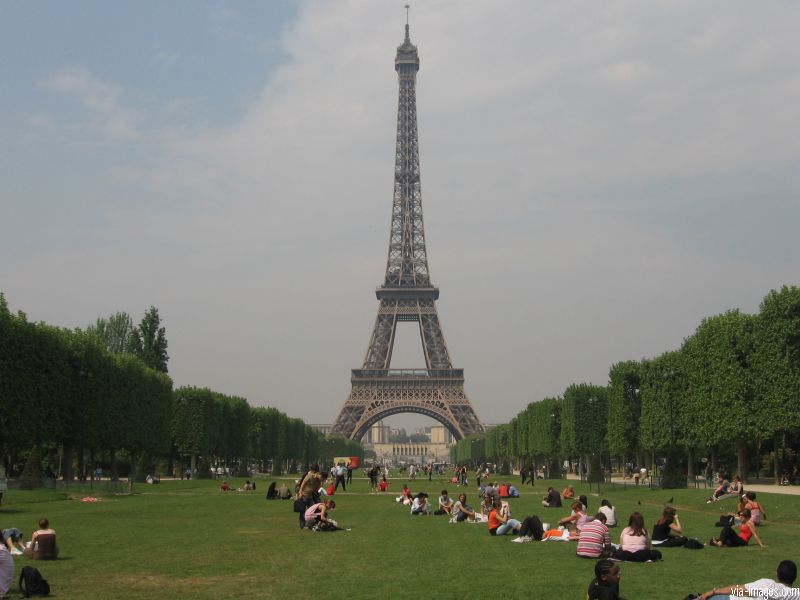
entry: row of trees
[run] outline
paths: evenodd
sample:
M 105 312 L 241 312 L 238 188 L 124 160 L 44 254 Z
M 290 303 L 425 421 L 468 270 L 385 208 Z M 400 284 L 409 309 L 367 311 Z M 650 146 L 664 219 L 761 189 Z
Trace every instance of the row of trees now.
M 590 477 L 599 475 L 601 465 L 612 459 L 648 466 L 656 455 L 666 458 L 663 476 L 665 486 L 685 484 L 683 463 L 689 476 L 694 476 L 699 456 L 710 459 L 715 468 L 719 456 L 735 458 L 737 472 L 746 477 L 751 470 L 750 456 L 771 452 L 773 477 L 794 458 L 794 448 L 800 436 L 800 287 L 784 287 L 779 291 L 771 291 L 763 300 L 758 314 L 746 314 L 736 310 L 704 319 L 678 350 L 669 351 L 655 358 L 620 362 L 610 366 L 608 385 L 570 385 L 560 397 L 532 403 L 507 424 L 490 429 L 482 436 L 462 439 L 452 452 L 456 462 L 479 462 L 551 464 L 551 473 L 558 473 L 560 460 L 580 457 L 588 467 Z
M 273 408 L 250 407 L 245 399 L 226 396 L 210 390 L 187 387 L 175 390 L 167 372 L 167 338 L 155 308 L 151 307 L 137 327 L 126 313 L 118 313 L 84 330 L 71 330 L 29 321 L 23 312 L 11 313 L 4 296 L 0 293 L 0 432 L 0 451 L 8 471 L 24 460 L 29 481 L 36 481 L 41 473 L 41 452 L 55 452 L 60 456 L 61 474 L 70 481 L 76 472 L 87 474 L 100 456 L 109 456 L 113 469 L 121 452 L 130 459 L 133 478 L 145 476 L 137 467 L 151 466 L 156 459 L 203 461 L 197 472 L 204 472 L 202 466 L 214 463 L 236 464 L 246 470 L 253 464 L 280 470 L 292 464 L 330 459 L 334 456 L 361 455 L 361 446 L 347 439 L 327 439 L 298 419 L 292 419 Z

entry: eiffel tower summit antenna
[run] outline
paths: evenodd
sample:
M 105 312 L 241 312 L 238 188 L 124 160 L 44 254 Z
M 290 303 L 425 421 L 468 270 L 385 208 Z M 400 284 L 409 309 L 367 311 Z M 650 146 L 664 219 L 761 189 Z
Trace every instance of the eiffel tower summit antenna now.
M 351 371 L 351 391 L 335 422 L 332 433 L 358 440 L 379 420 L 394 414 L 405 413 L 423 414 L 440 422 L 458 439 L 484 430 L 464 390 L 464 371 L 453 367 L 440 323 L 436 304 L 440 291 L 430 281 L 423 222 L 415 84 L 420 64 L 417 47 L 411 43 L 406 5 L 405 39 L 397 49 L 395 64 L 399 85 L 394 187 L 389 245 L 384 282 L 375 292 L 379 303 L 378 312 L 362 367 Z M 425 363 L 425 369 L 389 369 L 398 322 L 418 322 Z

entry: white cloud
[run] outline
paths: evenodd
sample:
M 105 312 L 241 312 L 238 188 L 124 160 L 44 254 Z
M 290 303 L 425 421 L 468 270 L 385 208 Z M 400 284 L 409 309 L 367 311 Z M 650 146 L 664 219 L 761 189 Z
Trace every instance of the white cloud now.
M 61 70 L 42 82 L 42 87 L 74 97 L 87 111 L 90 119 L 89 126 L 100 131 L 103 135 L 115 140 L 136 141 L 142 136 L 139 128 L 141 117 L 137 112 L 123 106 L 120 100 L 121 90 L 118 86 L 100 81 L 84 68 L 75 67 Z
M 411 34 L 422 56 L 418 84 L 423 193 L 431 270 L 442 291 L 440 309 L 449 347 L 459 366 L 467 368 L 467 389 L 481 417 L 493 422 L 510 418 L 529 401 L 560 393 L 570 383 L 587 380 L 603 383 L 610 363 L 675 348 L 703 317 L 736 306 L 752 311 L 769 288 L 796 281 L 797 258 L 776 264 L 766 258 L 788 248 L 789 240 L 760 233 L 798 219 L 796 165 L 800 150 L 799 91 L 794 34 L 800 24 L 797 9 L 771 10 L 750 3 L 668 3 L 506 3 L 435 2 L 412 7 Z M 202 123 L 182 129 L 144 129 L 144 111 L 122 102 L 131 92 L 80 69 L 63 70 L 45 82 L 48 88 L 76 98 L 85 109 L 93 134 L 129 144 L 131 157 L 87 178 L 106 176 L 114 199 L 104 212 L 113 235 L 101 252 L 81 247 L 39 255 L 2 274 L 21 289 L 34 271 L 42 282 L 60 280 L 73 317 L 39 315 L 54 322 L 81 324 L 120 308 L 159 306 L 168 328 L 172 370 L 179 384 L 207 385 L 272 405 L 312 421 L 332 421 L 348 392 L 350 368 L 360 366 L 377 305 L 371 290 L 382 280 L 391 205 L 397 83 L 392 61 L 403 34 L 404 13 L 396 5 L 347 0 L 303 3 L 280 41 L 287 62 L 265 82 L 262 92 L 233 126 L 215 130 Z M 69 291 L 76 277 L 98 293 L 87 308 L 85 289 Z M 28 310 L 49 304 L 34 293 L 19 303 Z M 759 211 L 761 194 L 777 194 L 772 210 Z M 755 235 L 752 256 L 741 254 L 741 240 Z M 180 98 L 157 110 L 180 110 Z

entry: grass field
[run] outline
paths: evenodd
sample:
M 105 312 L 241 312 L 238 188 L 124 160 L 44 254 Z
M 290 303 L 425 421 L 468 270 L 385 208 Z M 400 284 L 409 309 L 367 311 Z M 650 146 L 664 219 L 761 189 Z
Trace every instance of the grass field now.
M 595 561 L 576 558 L 574 543 L 511 543 L 512 536 L 490 537 L 485 525 L 449 524 L 447 517 L 413 517 L 393 499 L 404 481 L 393 478 L 389 494 L 370 494 L 367 480 L 357 478 L 345 493 L 338 493 L 333 517 L 352 531 L 319 534 L 299 529 L 291 501 L 265 501 L 268 480 L 260 481 L 258 492 L 220 493 L 215 481 L 166 481 L 157 486 L 137 485 L 133 495 L 93 494 L 103 500 L 92 504 L 77 500 L 90 490 L 74 487 L 67 492 L 41 491 L 10 491 L 0 512 L 0 527 L 18 527 L 28 539 L 40 516 L 47 516 L 58 533 L 60 560 L 34 563 L 49 581 L 55 597 L 80 599 L 141 598 L 268 598 L 310 596 L 329 598 L 529 598 L 584 599 Z M 714 586 L 771 577 L 782 559 L 795 559 L 800 523 L 800 496 L 758 494 L 770 518 L 759 531 L 767 547 L 684 549 L 663 549 L 664 561 L 652 564 L 622 564 L 621 592 L 629 599 L 683 599 L 688 592 L 702 592 Z M 625 524 L 631 511 L 641 510 L 650 528 L 667 499 L 674 494 L 686 535 L 706 541 L 719 531 L 713 526 L 722 508 L 734 509 L 733 499 L 718 505 L 705 505 L 705 490 L 659 491 L 618 487 L 602 492 L 617 508 L 618 519 Z M 545 509 L 539 504 L 548 482 L 538 481 L 535 488 L 525 487 L 521 498 L 510 500 L 514 518 L 536 513 L 549 523 L 568 513 L 568 509 Z M 410 482 L 411 491 L 427 491 L 434 501 L 444 487 L 455 497 L 458 487 L 435 480 Z M 467 489 L 469 504 L 479 504 L 475 486 Z M 596 512 L 600 497 L 589 496 L 590 512 Z M 16 556 L 16 576 L 29 561 Z M 618 541 L 620 527 L 612 530 L 612 541 Z M 576 483 L 577 494 L 588 490 Z

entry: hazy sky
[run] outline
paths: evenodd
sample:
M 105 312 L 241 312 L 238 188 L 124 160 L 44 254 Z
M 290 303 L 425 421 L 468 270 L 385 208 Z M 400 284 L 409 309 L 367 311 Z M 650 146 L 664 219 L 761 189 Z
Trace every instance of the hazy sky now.
M 383 281 L 392 197 L 397 88 L 392 59 L 403 37 L 404 2 L 338 0 L 334 2 L 187 2 L 1 2 L 0 15 L 0 286 L 12 308 L 54 325 L 81 327 L 121 309 L 139 320 L 149 305 L 158 306 L 169 340 L 170 372 L 176 385 L 205 386 L 315 422 L 332 422 L 349 392 L 350 369 L 361 365 L 377 309 L 374 289 Z M 441 292 L 438 308 L 454 365 L 465 369 L 467 392 L 482 421 L 506 422 L 531 401 L 561 394 L 570 383 L 606 383 L 610 364 L 675 349 L 703 318 L 735 307 L 752 313 L 769 290 L 800 279 L 797 231 L 800 215 L 800 4 L 791 1 L 537 2 L 413 1 L 410 32 L 422 58 L 417 84 L 423 198 L 430 271 Z M 401 329 L 393 367 L 422 367 L 421 347 L 412 324 Z

